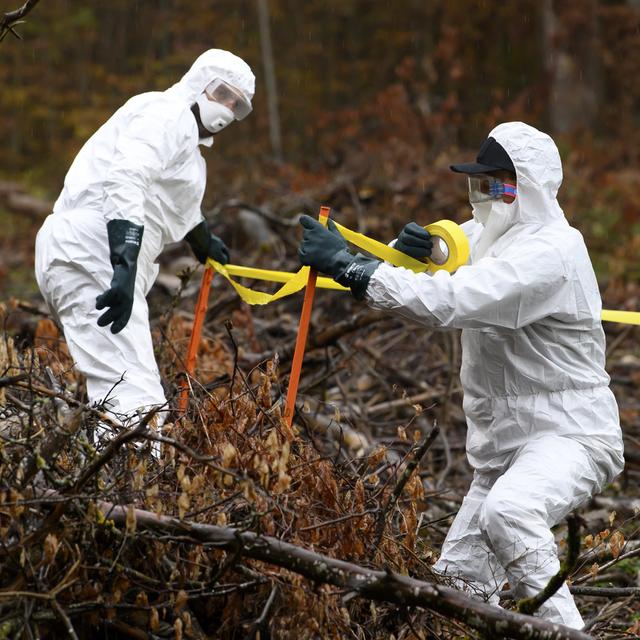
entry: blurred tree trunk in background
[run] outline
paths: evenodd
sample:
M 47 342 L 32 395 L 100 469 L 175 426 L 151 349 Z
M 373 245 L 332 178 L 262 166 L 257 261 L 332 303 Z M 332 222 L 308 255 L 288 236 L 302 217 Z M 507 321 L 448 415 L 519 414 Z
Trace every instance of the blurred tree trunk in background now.
M 269 121 L 270 141 L 274 157 L 277 162 L 282 162 L 283 158 L 278 101 L 278 97 L 270 27 L 269 22 L 270 18 L 269 13 L 268 0 L 257 0 L 261 47 L 265 77 L 265 83 L 268 103 Z
M 601 91 L 601 71 L 599 63 L 600 48 L 598 22 L 598 3 L 594 0 L 544 0 L 542 7 L 543 15 L 543 50 L 546 60 L 546 67 L 550 82 L 549 91 L 549 117 L 552 133 L 567 133 L 577 129 L 590 128 L 595 122 L 599 107 Z

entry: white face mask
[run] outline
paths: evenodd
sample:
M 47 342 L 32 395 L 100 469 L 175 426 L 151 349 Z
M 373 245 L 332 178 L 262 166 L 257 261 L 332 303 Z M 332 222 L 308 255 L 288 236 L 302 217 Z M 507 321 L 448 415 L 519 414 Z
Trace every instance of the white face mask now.
M 492 206 L 492 201 L 483 202 L 471 203 L 473 214 L 474 220 L 482 225 L 486 225 L 488 219 L 491 212 Z
M 483 224 L 484 228 L 472 252 L 472 260 L 475 261 L 486 255 L 500 237 L 512 226 L 517 217 L 519 206 L 519 201 L 508 204 L 501 201 L 492 201 L 488 203 L 477 203 L 473 205 L 474 220 Z M 481 206 L 478 211 L 479 205 L 485 205 L 488 204 L 488 207 Z
M 198 98 L 196 102 L 198 104 L 201 122 L 205 129 L 211 133 L 217 133 L 224 128 L 234 120 L 234 114 L 229 108 L 215 101 L 209 100 L 204 92 Z

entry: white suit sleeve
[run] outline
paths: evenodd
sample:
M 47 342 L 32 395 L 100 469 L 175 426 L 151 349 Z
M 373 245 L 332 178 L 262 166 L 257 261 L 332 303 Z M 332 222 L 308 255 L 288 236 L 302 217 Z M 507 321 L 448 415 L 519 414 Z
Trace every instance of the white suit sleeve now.
M 575 296 L 570 283 L 569 268 L 556 248 L 541 239 L 531 239 L 526 246 L 515 247 L 498 258 L 485 257 L 472 266 L 463 266 L 453 275 L 441 270 L 434 274 L 418 274 L 382 263 L 374 273 L 367 289 L 366 300 L 374 308 L 389 310 L 424 325 L 435 328 L 480 328 L 493 326 L 514 329 L 525 326 L 550 315 L 571 318 L 577 315 Z
M 104 194 L 103 209 L 106 220 L 125 219 L 142 226 L 145 220 L 144 203 L 150 186 L 177 157 L 182 149 L 183 138 L 180 114 L 162 113 L 157 109 L 149 108 L 144 111 L 133 115 L 116 139 L 112 161 L 104 181 Z

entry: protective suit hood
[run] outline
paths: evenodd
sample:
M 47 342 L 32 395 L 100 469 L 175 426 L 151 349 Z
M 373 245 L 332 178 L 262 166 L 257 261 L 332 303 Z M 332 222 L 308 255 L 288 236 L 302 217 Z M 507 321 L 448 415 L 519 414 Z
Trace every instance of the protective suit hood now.
M 513 218 L 510 223 L 542 224 L 544 225 L 564 219 L 564 214 L 556 198 L 563 177 L 561 159 L 557 148 L 551 137 L 531 126 L 521 122 L 509 122 L 498 125 L 489 134 L 503 147 L 510 157 L 516 169 L 518 197 L 513 207 Z
M 197 58 L 190 68 L 179 81 L 167 90 L 170 94 L 177 94 L 190 107 L 211 81 L 218 77 L 223 79 L 242 91 L 251 101 L 255 90 L 255 77 L 249 65 L 239 57 L 227 51 L 219 49 L 211 49 L 206 51 Z

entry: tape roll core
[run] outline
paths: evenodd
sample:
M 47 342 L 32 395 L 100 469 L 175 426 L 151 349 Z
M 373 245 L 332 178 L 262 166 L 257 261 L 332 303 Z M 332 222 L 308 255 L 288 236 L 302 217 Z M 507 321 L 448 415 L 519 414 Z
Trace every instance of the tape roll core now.
M 451 273 L 461 266 L 467 263 L 470 251 L 468 238 L 460 226 L 456 223 L 450 220 L 441 220 L 424 227 L 438 242 L 434 244 L 434 250 L 438 244 L 438 251 L 425 261 L 427 263 L 429 271 L 435 272 L 443 269 Z M 446 253 L 440 246 L 443 242 L 446 247 Z

